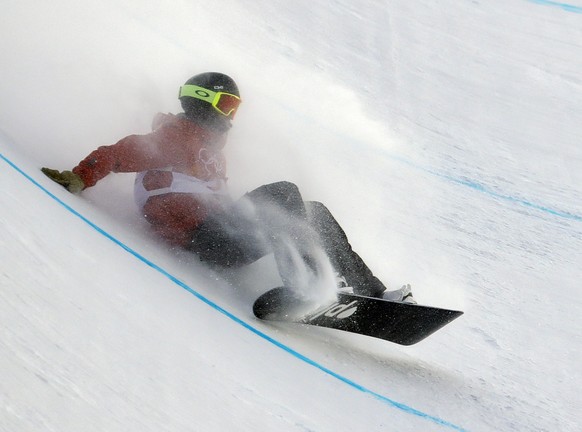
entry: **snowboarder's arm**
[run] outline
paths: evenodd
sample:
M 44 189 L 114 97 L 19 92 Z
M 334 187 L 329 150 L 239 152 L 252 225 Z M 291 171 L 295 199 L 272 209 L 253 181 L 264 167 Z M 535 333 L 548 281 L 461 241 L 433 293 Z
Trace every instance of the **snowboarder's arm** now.
M 47 168 L 41 170 L 54 181 L 62 185 L 71 192 L 76 193 L 88 187 L 94 186 L 97 182 L 112 172 L 137 172 L 149 169 L 165 167 L 165 161 L 159 157 L 160 152 L 157 147 L 157 143 L 160 139 L 158 131 L 145 135 L 131 135 L 122 139 L 114 145 L 102 146 L 92 152 L 70 171 L 60 171 Z
M 97 182 L 112 172 L 136 172 L 154 168 L 158 168 L 155 157 L 156 151 L 156 142 L 154 134 L 146 135 L 131 135 L 110 146 L 102 146 L 92 152 L 75 167 L 72 172 L 80 177 L 86 187 L 94 186 Z

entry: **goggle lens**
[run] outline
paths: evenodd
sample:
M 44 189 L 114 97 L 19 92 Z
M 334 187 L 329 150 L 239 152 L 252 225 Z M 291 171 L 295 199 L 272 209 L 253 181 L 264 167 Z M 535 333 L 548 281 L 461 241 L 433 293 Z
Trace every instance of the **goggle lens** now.
M 241 102 L 240 98 L 235 95 L 226 93 L 218 93 L 213 103 L 213 105 L 222 115 L 234 117 L 235 114 Z

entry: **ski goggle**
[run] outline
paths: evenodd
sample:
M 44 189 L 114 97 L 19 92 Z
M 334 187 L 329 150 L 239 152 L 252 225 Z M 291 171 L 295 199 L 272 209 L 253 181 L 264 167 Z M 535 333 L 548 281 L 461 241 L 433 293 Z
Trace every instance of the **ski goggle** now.
M 216 111 L 225 116 L 233 118 L 241 102 L 240 97 L 230 93 L 212 91 L 208 89 L 198 86 L 188 84 L 180 87 L 179 97 L 191 97 L 205 101 L 211 104 Z

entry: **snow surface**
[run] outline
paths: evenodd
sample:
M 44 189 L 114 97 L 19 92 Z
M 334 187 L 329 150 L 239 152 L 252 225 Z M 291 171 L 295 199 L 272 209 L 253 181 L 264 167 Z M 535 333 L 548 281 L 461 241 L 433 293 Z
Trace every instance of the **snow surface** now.
M 0 180 L 2 209 L 0 213 L 0 431 L 325 431 L 364 430 L 581 431 L 582 220 L 582 2 L 430 0 L 403 2 L 335 0 L 173 2 L 126 0 L 92 2 L 11 0 L 3 2 L 0 18 L 1 77 L 0 82 Z M 387 284 L 411 283 L 419 302 L 465 310 L 465 315 L 418 345 L 406 347 L 330 330 L 259 322 L 252 317 L 251 304 L 258 285 L 272 283 L 268 259 L 236 275 L 213 274 L 190 255 L 174 253 L 153 239 L 132 205 L 132 175 L 112 175 L 80 196 L 72 196 L 42 176 L 39 166 L 69 169 L 97 145 L 110 144 L 129 133 L 145 133 L 156 111 L 178 112 L 177 87 L 192 75 L 209 69 L 227 72 L 239 82 L 244 102 L 229 139 L 230 184 L 235 197 L 262 184 L 283 179 L 298 183 L 306 198 L 325 202 L 347 231 L 355 248 Z

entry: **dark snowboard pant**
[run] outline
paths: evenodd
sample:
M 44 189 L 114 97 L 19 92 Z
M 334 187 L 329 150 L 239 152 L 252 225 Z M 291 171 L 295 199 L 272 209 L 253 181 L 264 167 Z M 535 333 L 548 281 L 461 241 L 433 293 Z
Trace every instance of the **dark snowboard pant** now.
M 227 211 L 209 216 L 194 234 L 190 249 L 198 255 L 203 262 L 223 267 L 236 267 L 249 264 L 270 253 L 274 253 L 281 273 L 281 261 L 285 260 L 283 243 L 290 240 L 300 252 L 304 261 L 309 262 L 314 243 L 319 245 L 328 256 L 334 268 L 359 295 L 379 296 L 386 288 L 374 275 L 357 253 L 353 251 L 344 231 L 326 207 L 318 202 L 304 202 L 298 189 L 294 184 L 287 182 L 279 182 L 262 186 L 246 194 Z

